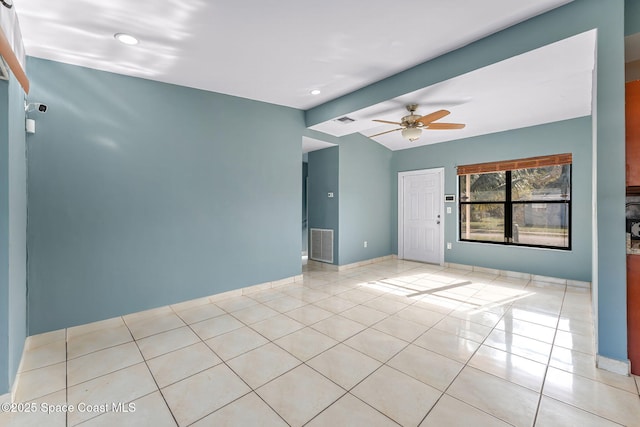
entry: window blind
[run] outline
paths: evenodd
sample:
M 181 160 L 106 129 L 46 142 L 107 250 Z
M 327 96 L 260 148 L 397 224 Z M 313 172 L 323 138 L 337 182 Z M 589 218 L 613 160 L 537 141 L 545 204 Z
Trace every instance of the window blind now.
M 522 159 L 501 161 L 457 166 L 457 175 L 478 174 L 487 173 L 520 169 L 542 167 L 560 165 L 572 164 L 572 153 L 560 154 L 541 156 Z

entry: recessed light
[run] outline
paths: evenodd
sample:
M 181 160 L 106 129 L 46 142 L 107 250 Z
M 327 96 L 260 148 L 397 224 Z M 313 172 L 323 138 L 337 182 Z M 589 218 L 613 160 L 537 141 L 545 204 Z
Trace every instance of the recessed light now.
M 114 38 L 124 44 L 129 45 L 135 45 L 139 43 L 138 39 L 131 35 L 124 33 L 118 33 L 114 35 Z
M 313 95 L 318 95 L 322 92 L 318 89 L 314 89 L 310 91 L 310 94 Z

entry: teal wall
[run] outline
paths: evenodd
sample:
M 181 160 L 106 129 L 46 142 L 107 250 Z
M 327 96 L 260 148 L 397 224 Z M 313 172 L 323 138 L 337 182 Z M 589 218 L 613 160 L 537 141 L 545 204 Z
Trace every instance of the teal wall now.
M 443 214 L 445 221 L 445 242 L 452 242 L 452 250 L 445 250 L 445 261 L 455 263 L 585 281 L 591 281 L 591 243 L 592 239 L 591 202 L 592 187 L 591 182 L 592 152 L 591 117 L 577 119 L 437 144 L 394 152 L 393 161 L 393 235 L 392 240 L 394 253 L 397 253 L 397 172 L 441 167 L 445 167 L 445 194 L 457 194 L 457 165 L 523 158 L 550 154 L 573 153 L 572 179 L 572 251 L 547 250 L 519 247 L 492 245 L 458 241 L 458 223 L 457 204 L 447 203 L 452 209 L 452 214 Z
M 635 34 L 640 32 L 640 0 L 625 0 L 625 36 Z
M 385 147 L 358 133 L 340 138 L 339 153 L 339 185 L 340 191 L 339 218 L 340 234 L 339 241 L 340 255 L 339 264 L 344 265 L 391 254 L 391 171 L 392 152 Z M 364 248 L 364 241 L 367 241 L 367 248 Z
M 430 61 L 307 111 L 305 115 L 306 124 L 310 126 L 462 74 L 595 28 L 598 30 L 597 49 L 595 108 L 593 125 L 594 147 L 594 176 L 596 183 L 593 196 L 595 200 L 593 212 L 595 233 L 592 278 L 596 295 L 599 334 L 598 351 L 600 355 L 619 360 L 627 360 L 626 287 L 626 260 L 624 222 L 625 182 L 624 133 L 624 0 L 577 0 Z
M 0 81 L 0 394 L 6 393 L 10 387 L 9 374 L 9 256 L 9 140 L 8 124 L 9 96 L 9 82 Z
M 49 113 L 37 116 L 37 133 L 29 137 L 28 165 L 29 179 L 29 334 L 53 330 L 300 274 L 301 139 L 304 115 L 298 110 L 229 96 L 113 74 L 28 57 L 28 67 L 32 85 L 30 100 L 49 104 Z
M 303 161 L 302 166 L 302 244 L 301 251 L 308 251 L 308 221 L 307 214 L 308 216 L 307 201 L 307 189 L 308 167 L 308 156 L 307 161 Z
M 339 146 L 308 152 L 308 219 L 309 228 L 334 229 L 334 243 L 333 264 L 338 264 L 339 256 L 339 205 L 340 201 L 339 182 Z M 329 192 L 335 193 L 333 198 L 328 197 Z
M 21 358 L 24 342 L 27 335 L 26 274 L 26 224 L 27 204 L 25 143 L 23 93 L 15 78 L 11 77 L 9 81 L 0 81 L 0 394 L 8 392 L 14 380 Z

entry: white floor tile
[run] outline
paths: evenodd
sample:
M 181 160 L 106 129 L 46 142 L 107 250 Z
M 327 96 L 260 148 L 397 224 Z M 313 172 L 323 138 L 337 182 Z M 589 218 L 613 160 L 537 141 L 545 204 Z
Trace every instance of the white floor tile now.
M 366 329 L 343 343 L 383 363 L 386 362 L 409 344 L 405 341 L 401 340 L 385 333 L 372 329 Z
M 274 343 L 302 361 L 306 361 L 339 343 L 337 341 L 309 327 L 301 329 L 274 341 Z
M 463 320 L 455 317 L 447 316 L 433 326 L 433 328 L 450 333 L 457 336 L 477 342 L 483 342 L 484 340 L 492 330 L 493 328 L 472 322 L 469 320 Z
M 256 323 L 251 325 L 251 328 L 255 330 L 262 335 L 271 340 L 274 340 L 289 334 L 305 327 L 305 325 L 283 314 L 278 315 Z
M 543 394 L 547 396 L 624 425 L 637 425 L 640 418 L 640 404 L 638 395 L 618 389 L 596 381 L 550 367 L 546 376 Z
M 199 342 L 200 338 L 187 326 L 154 335 L 137 341 L 140 350 L 145 359 L 149 359 Z
M 252 426 L 285 427 L 289 425 L 259 397 L 252 392 L 234 401 L 193 424 L 192 427 L 206 427 L 210 426 L 223 427 Z
M 383 366 L 354 388 L 351 393 L 401 425 L 418 425 L 440 396 L 441 392 L 401 372 L 387 366 Z
M 25 351 L 34 350 L 39 347 L 45 345 L 51 344 L 56 342 L 65 341 L 67 336 L 67 330 L 61 329 L 45 333 L 29 336 L 25 341 L 24 347 Z
M 346 394 L 335 403 L 322 412 L 308 423 L 307 426 L 312 427 L 339 426 L 356 426 L 379 427 L 396 427 L 400 424 L 398 424 L 372 407 L 350 394 Z
M 640 402 L 638 378 L 621 376 L 595 368 L 591 292 L 555 283 L 530 281 L 528 277 L 495 277 L 495 271 L 471 268 L 448 268 L 399 260 L 387 260 L 339 271 L 304 269 L 302 281 L 243 295 L 241 289 L 222 298 L 216 295 L 30 337 L 26 340 L 22 364 L 16 385 L 16 401 L 77 403 L 135 405 L 136 413 L 96 411 L 53 415 L 0 413 L 0 425 L 50 425 L 54 427 L 68 425 L 245 425 L 315 425 L 528 426 L 576 426 L 640 425 Z M 417 291 L 429 291 L 416 296 L 406 296 Z
M 37 346 L 37 347 L 28 349 L 25 344 L 25 348 L 20 369 L 22 372 L 51 365 L 58 363 L 65 362 L 67 357 L 66 352 L 66 343 L 63 336 L 62 340 L 58 340 Z
M 160 356 L 147 361 L 148 366 L 159 387 L 162 388 L 188 377 L 222 363 L 221 359 L 217 356 L 202 341 L 192 345 Z
M 68 388 L 68 403 L 77 408 L 80 404 L 98 408 L 93 411 L 76 411 L 68 413 L 68 423 L 72 426 L 106 412 L 101 409 L 101 405 L 117 403 L 125 404 L 158 390 L 157 387 L 145 363 L 135 365 Z
M 66 413 L 61 411 L 56 413 L 55 407 L 66 404 L 66 390 L 62 390 L 38 398 L 28 402 L 24 401 L 18 401 L 13 403 L 28 403 L 29 405 L 36 404 L 35 412 L 30 411 L 17 411 L 18 407 L 12 408 L 16 411 L 0 411 L 0 425 L 11 427 L 39 427 L 43 426 L 52 427 L 66 427 Z M 53 407 L 51 410 L 47 409 L 43 411 L 41 404 L 48 408 Z
M 224 310 L 230 313 L 252 306 L 257 305 L 258 301 L 248 296 L 239 296 L 216 301 L 215 300 L 215 304 Z
M 414 341 L 414 344 L 431 351 L 435 352 L 444 356 L 465 364 L 480 345 L 480 343 L 457 336 L 447 332 L 435 329 L 430 329 Z
M 338 315 L 334 315 L 311 325 L 312 328 L 321 332 L 328 336 L 329 336 L 338 341 L 343 341 L 351 337 L 365 329 L 367 327 L 362 324 Z
M 340 297 L 338 296 L 333 296 L 328 298 L 320 300 L 314 303 L 314 305 L 323 309 L 329 311 L 333 313 L 339 313 L 351 308 L 357 305 L 356 303 Z
M 32 370 L 20 373 L 16 376 L 16 381 L 18 385 L 15 394 L 15 402 L 27 402 L 66 388 L 66 363 L 63 362 Z
M 277 315 L 279 314 L 279 312 L 265 305 L 261 304 L 257 304 L 249 307 L 238 310 L 233 312 L 232 315 L 234 317 L 246 324 L 253 324 Z
M 258 333 L 248 327 L 243 327 L 227 333 L 210 339 L 204 342 L 223 360 L 228 360 L 255 348 L 265 344 L 269 341 Z
M 209 339 L 237 329 L 241 328 L 245 325 L 231 315 L 224 315 L 190 325 L 191 329 L 203 340 Z
M 157 427 L 175 427 L 176 423 L 160 392 L 157 391 L 128 403 L 122 406 L 128 412 L 122 412 L 110 411 L 81 424 L 84 427 L 110 427 L 114 426 L 123 427 L 136 427 L 145 425 Z
M 557 330 L 555 338 L 554 345 L 578 351 L 589 354 L 595 354 L 595 341 L 593 336 L 582 335 L 577 333 L 563 331 Z
M 301 365 L 256 390 L 257 394 L 289 424 L 295 426 L 301 426 L 313 418 L 343 395 L 346 391 L 305 365 Z
M 424 333 L 429 328 L 426 326 L 400 317 L 396 315 L 392 315 L 373 325 L 372 328 L 409 342 L 411 342 Z
M 263 304 L 281 313 L 293 310 L 293 309 L 301 307 L 308 304 L 307 302 L 287 295 L 285 295 L 279 298 L 273 299 L 263 302 Z
M 66 333 L 68 341 L 71 341 L 81 336 L 91 333 L 107 329 L 112 329 L 126 325 L 122 317 L 112 318 L 72 327 L 68 328 Z M 131 316 L 136 317 L 148 315 L 148 312 L 141 312 Z
M 591 427 L 619 427 L 621 425 L 570 405 L 561 402 L 543 395 L 540 405 L 535 425 L 540 427 L 549 426 L 568 426 Z
M 504 351 L 530 359 L 539 363 L 547 364 L 549 359 L 552 347 L 551 344 L 501 330 L 496 329 L 492 331 L 484 342 L 484 344 Z
M 448 358 L 415 345 L 409 345 L 390 360 L 386 364 L 414 378 L 439 390 L 445 391 L 465 365 L 450 358 Z
M 228 361 L 228 366 L 242 378 L 248 385 L 254 389 L 259 387 L 290 370 L 301 364 L 301 361 L 284 350 L 272 343 L 269 343 L 265 345 L 252 350 Z
M 227 313 L 219 307 L 213 303 L 207 303 L 181 310 L 176 310 L 176 314 L 187 324 L 190 324 L 222 315 Z
M 468 426 L 481 427 L 507 427 L 511 425 L 455 398 L 445 394 L 441 398 L 420 425 L 420 427 L 464 427 Z
M 125 320 L 133 336 L 136 340 L 159 333 L 185 326 L 185 324 L 172 310 L 170 313 L 139 319 L 132 319 L 128 320 L 125 316 Z
M 69 333 L 67 339 L 67 358 L 72 359 L 99 350 L 133 341 L 133 338 L 127 326 L 120 321 L 112 323 L 118 323 L 118 326 L 102 328 L 81 334 L 77 333 L 73 334 Z
M 345 389 L 349 390 L 381 366 L 382 363 L 354 349 L 343 344 L 339 344 L 307 361 L 306 364 L 333 381 Z
M 143 361 L 142 356 L 135 342 L 131 342 L 91 353 L 68 361 L 67 366 L 67 383 L 69 387 L 97 377 L 137 364 Z
M 549 366 L 563 370 L 572 373 L 577 374 L 632 393 L 637 393 L 636 385 L 633 378 L 617 374 L 597 368 L 595 358 L 593 355 L 583 353 L 578 351 L 567 349 L 562 347 L 554 346 L 552 350 L 551 358 Z
M 488 346 L 482 345 L 476 352 L 469 361 L 468 365 L 475 368 L 522 386 L 526 387 L 539 393 L 541 390 L 544 379 L 546 373 L 547 365 L 539 363 L 529 359 Z
M 342 316 L 350 319 L 367 326 L 370 326 L 389 316 L 384 312 L 362 305 L 358 305 L 345 311 L 339 314 Z
M 447 394 L 515 426 L 531 426 L 534 421 L 539 398 L 539 394 L 531 390 L 509 382 L 471 367 L 465 367 L 448 390 Z
M 290 311 L 286 313 L 287 316 L 292 318 L 297 321 L 306 325 L 311 325 L 334 315 L 332 312 L 328 311 L 314 305 L 307 305 Z
M 162 389 L 162 393 L 169 407 L 181 427 L 195 422 L 251 391 L 249 387 L 230 369 L 226 365 L 221 364 L 180 381 Z

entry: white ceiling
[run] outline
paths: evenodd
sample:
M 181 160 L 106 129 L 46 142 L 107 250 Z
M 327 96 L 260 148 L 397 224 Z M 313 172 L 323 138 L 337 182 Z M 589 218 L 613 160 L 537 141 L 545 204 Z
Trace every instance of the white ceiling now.
M 108 71 L 243 97 L 303 109 L 308 109 L 477 40 L 490 34 L 571 1 L 567 0 L 516 1 L 512 0 L 406 0 L 399 4 L 384 0 L 281 0 L 274 2 L 259 0 L 230 1 L 112 0 L 14 0 L 22 31 L 27 55 Z M 131 33 L 140 39 L 140 44 L 131 47 L 119 44 L 112 36 L 119 32 Z M 449 93 L 446 88 L 438 88 L 437 100 L 472 96 L 454 86 L 457 91 Z M 468 112 L 459 118 L 470 124 L 488 119 L 483 115 L 473 118 Z M 511 113 L 503 108 L 496 115 L 506 117 Z M 308 93 L 317 88 L 323 92 L 314 97 Z
M 336 144 L 304 136 L 302 138 L 302 153 L 304 154 L 309 152 L 318 150 L 331 147 L 336 145 Z
M 409 112 L 403 106 L 415 103 L 421 105 L 416 114 L 423 115 L 441 109 L 448 109 L 452 114 L 436 122 L 466 123 L 466 128 L 459 130 L 423 130 L 421 138 L 413 142 L 403 139 L 399 131 L 375 137 L 376 141 L 392 150 L 397 150 L 557 121 L 590 115 L 592 100 L 592 80 L 595 61 L 596 29 L 572 37 L 399 97 L 347 114 L 354 122 L 345 124 L 331 119 L 310 128 L 339 137 L 359 131 L 367 136 L 399 128 L 395 125 L 380 125 L 371 119 L 397 121 Z

